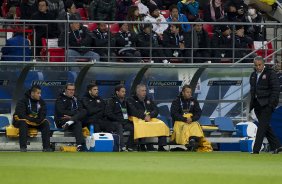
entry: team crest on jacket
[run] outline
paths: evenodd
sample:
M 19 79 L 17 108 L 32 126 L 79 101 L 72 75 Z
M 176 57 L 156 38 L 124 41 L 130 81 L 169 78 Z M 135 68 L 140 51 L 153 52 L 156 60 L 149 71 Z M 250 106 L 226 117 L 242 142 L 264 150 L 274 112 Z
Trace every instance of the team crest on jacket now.
M 97 101 L 97 103 L 100 103 L 101 102 L 98 98 Z
M 194 104 L 193 100 L 192 102 L 191 100 L 191 106 L 195 105 Z
M 262 79 L 266 79 L 266 75 L 264 74 L 262 77 Z
M 147 104 L 150 104 L 151 103 L 148 99 L 147 102 Z

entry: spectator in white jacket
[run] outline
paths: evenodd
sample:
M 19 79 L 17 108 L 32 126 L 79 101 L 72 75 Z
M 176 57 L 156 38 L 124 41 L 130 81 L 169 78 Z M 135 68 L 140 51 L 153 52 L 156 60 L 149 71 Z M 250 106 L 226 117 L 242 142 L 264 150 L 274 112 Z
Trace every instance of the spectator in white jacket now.
M 154 31 L 160 36 L 162 35 L 164 31 L 168 28 L 168 24 L 162 24 L 167 22 L 163 15 L 160 14 L 160 12 L 159 8 L 155 5 L 151 4 L 149 7 L 149 10 L 150 14 L 145 17 L 144 20 L 146 22 L 151 22 L 153 27 L 153 31 Z M 158 23 L 153 23 L 156 22 Z

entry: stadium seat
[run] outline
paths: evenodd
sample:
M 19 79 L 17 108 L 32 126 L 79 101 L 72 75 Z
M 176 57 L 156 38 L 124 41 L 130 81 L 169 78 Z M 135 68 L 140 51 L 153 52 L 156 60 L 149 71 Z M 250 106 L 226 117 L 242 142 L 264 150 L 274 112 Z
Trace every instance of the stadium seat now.
M 8 10 L 7 3 L 3 3 L 1 7 L 2 16 L 5 17 L 7 16 Z
M 197 121 L 201 124 L 199 125 L 203 125 L 208 126 L 213 125 L 209 117 L 205 116 L 201 116 L 199 120 Z
M 83 21 L 84 20 L 88 20 L 88 18 L 87 11 L 83 8 L 77 8 L 77 11 L 80 15 Z
M 118 23 L 113 23 L 115 24 L 110 24 L 110 32 L 113 34 L 115 34 L 119 32 L 120 28 Z
M 65 49 L 63 48 L 59 48 L 58 45 L 58 39 L 50 39 L 42 38 L 42 45 L 43 47 L 40 53 L 42 60 L 46 60 L 50 62 L 64 62 L 65 60 Z
M 16 16 L 19 20 L 21 16 L 21 12 L 20 7 L 16 7 Z
M 96 28 L 97 30 L 97 23 L 90 23 L 83 25 L 86 26 L 90 32 L 93 32 Z
M 213 32 L 213 25 L 209 24 L 203 24 L 203 29 L 208 32 L 208 33 L 210 40 L 212 38 L 214 33 Z
M 0 132 L 4 132 L 5 131 L 5 127 L 9 125 L 10 125 L 9 120 L 6 116 L 0 116 Z
M 262 56 L 264 58 L 272 54 L 274 51 L 273 47 L 272 42 L 267 43 L 267 41 L 254 41 L 254 42 L 253 46 L 252 46 L 254 50 L 259 49 L 255 52 L 258 54 L 256 55 Z M 266 62 L 271 62 L 273 58 L 274 57 L 269 57 Z M 260 49 L 258 48 L 262 46 L 262 44 L 266 44 L 265 46 L 261 48 Z
M 220 131 L 224 132 L 228 132 L 232 133 L 236 131 L 232 120 L 230 117 L 216 117 L 214 120 L 214 124 L 218 126 L 219 130 Z
M 169 10 L 160 10 L 160 12 L 164 17 L 165 18 L 167 19 L 170 15 L 170 14 Z

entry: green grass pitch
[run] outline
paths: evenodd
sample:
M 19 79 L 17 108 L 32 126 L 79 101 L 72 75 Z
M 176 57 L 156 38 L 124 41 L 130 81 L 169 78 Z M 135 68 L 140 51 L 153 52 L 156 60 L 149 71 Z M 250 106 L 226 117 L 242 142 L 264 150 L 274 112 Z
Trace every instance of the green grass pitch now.
M 252 155 L 248 153 L 231 152 L 227 153 L 222 152 L 204 153 L 173 152 L 167 153 L 148 152 L 146 153 L 69 153 L 56 152 L 52 153 L 30 152 L 25 153 L 13 152 L 0 152 L 0 184 L 52 184 L 56 183 L 61 184 L 82 184 L 86 183 L 101 184 L 197 184 L 201 183 L 210 184 L 248 184 L 252 183 L 275 184 L 282 184 L 282 154 L 273 155 L 269 153 L 265 153 L 257 155 Z

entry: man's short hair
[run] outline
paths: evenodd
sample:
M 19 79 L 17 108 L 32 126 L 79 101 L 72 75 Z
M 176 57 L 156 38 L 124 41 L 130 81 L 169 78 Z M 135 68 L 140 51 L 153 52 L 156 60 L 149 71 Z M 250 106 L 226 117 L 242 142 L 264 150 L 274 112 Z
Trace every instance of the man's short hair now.
M 264 58 L 261 56 L 256 56 L 254 59 L 254 61 L 262 61 L 264 64 Z
M 186 88 L 192 89 L 192 87 L 190 86 L 191 85 L 185 84 L 182 88 L 181 92 L 184 92 Z
M 122 84 L 118 84 L 120 85 L 116 85 L 115 88 L 115 92 L 119 91 L 123 88 L 124 88 L 126 87 Z
M 75 84 L 73 83 L 68 83 L 65 85 L 65 89 L 66 89 L 70 86 L 75 86 Z
M 136 87 L 136 93 L 140 88 L 145 87 L 146 89 L 146 85 L 142 84 L 138 84 Z
M 87 85 L 87 91 L 89 91 L 94 87 L 98 87 L 98 85 L 94 83 L 91 83 Z
M 41 2 L 45 2 L 46 4 L 46 6 L 48 6 L 48 2 L 45 0 L 38 0 L 37 6 L 39 6 L 40 1 Z
M 30 88 L 30 92 L 34 92 L 38 90 L 41 90 L 41 87 L 38 85 L 34 85 Z

